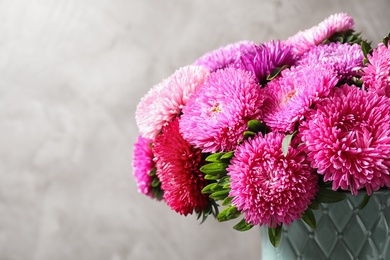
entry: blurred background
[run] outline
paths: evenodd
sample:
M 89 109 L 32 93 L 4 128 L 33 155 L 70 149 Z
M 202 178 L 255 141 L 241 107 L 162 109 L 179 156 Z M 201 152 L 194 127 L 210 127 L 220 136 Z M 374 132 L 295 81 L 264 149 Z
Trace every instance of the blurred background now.
M 181 260 L 204 259 L 260 259 L 260 235 L 257 227 L 242 234 L 231 228 L 236 222 L 220 223 L 211 218 L 201 225 L 195 216 L 183 217 L 170 210 L 164 203 L 158 202 L 138 193 L 132 174 L 132 147 L 138 134 L 134 118 L 136 105 L 149 88 L 174 72 L 177 68 L 189 64 L 204 53 L 233 42 L 244 40 L 260 42 L 276 39 L 284 39 L 319 22 L 333 13 L 345 12 L 354 17 L 357 31 L 362 31 L 364 37 L 376 44 L 390 31 L 390 0 L 330 0 L 324 1 L 302 0 L 291 1 L 285 0 L 270 1 L 250 0 L 231 1 L 221 0 L 84 0 L 1 0 L 0 6 L 0 260 L 57 260 L 78 259 L 85 260 L 164 259 Z

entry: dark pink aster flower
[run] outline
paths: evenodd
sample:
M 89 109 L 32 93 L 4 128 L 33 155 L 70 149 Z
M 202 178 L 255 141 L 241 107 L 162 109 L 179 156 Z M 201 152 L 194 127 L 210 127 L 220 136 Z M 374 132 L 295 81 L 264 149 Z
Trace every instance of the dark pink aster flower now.
M 170 207 L 177 212 L 183 215 L 192 214 L 194 210 L 200 213 L 208 204 L 208 200 L 206 196 L 201 193 L 201 191 L 207 183 L 199 169 L 201 165 L 201 159 L 202 155 L 200 150 L 194 148 L 184 140 L 179 131 L 179 119 L 177 118 L 162 129 L 162 134 L 158 135 L 154 144 L 154 149 L 157 172 L 157 176 L 161 182 L 161 187 L 164 192 L 163 198 Z
M 284 66 L 285 65 L 289 66 L 293 65 L 295 61 L 295 57 L 292 52 L 291 47 L 287 45 L 283 45 L 280 41 L 271 41 L 266 43 L 258 45 L 253 45 L 249 48 L 241 53 L 240 57 L 234 64 L 235 67 L 252 72 L 260 82 L 264 82 L 273 69 Z
M 298 60 L 297 65 L 308 65 L 317 64 L 330 65 L 339 76 L 340 80 L 344 79 L 348 80 L 355 76 L 358 76 L 358 72 L 363 66 L 363 61 L 364 57 L 363 53 L 359 44 L 355 44 L 351 45 L 347 43 L 346 44 L 336 43 L 330 43 L 328 44 L 323 44 L 316 46 L 312 47 L 310 50 L 303 54 L 299 61 Z
M 344 32 L 348 30 L 352 30 L 354 27 L 354 23 L 353 18 L 344 13 L 341 13 L 332 15 L 315 26 L 307 30 L 298 32 L 297 34 L 287 39 L 285 43 L 292 46 L 295 53 L 301 54 L 309 50 L 313 46 L 320 44 L 331 36 L 337 32 Z
M 362 74 L 362 79 L 364 83 L 364 87 L 368 89 L 369 92 L 374 92 L 380 95 L 390 97 L 390 48 L 385 46 L 383 43 L 380 43 L 376 49 L 374 49 L 372 55 L 368 55 L 368 62 L 367 67 L 364 67 Z
M 153 157 L 153 152 L 151 148 L 151 140 L 144 138 L 140 135 L 137 141 L 134 145 L 133 156 L 133 174 L 136 180 L 139 192 L 153 197 L 151 193 L 151 184 L 152 178 L 149 174 L 154 166 Z
M 291 70 L 283 70 L 281 76 L 269 82 L 264 89 L 267 98 L 264 102 L 264 120 L 269 127 L 274 131 L 278 131 L 292 133 L 297 122 L 301 121 L 314 102 L 328 95 L 330 91 L 338 82 L 336 74 L 331 67 L 312 64 L 313 65 L 303 65 L 291 68 Z
M 194 62 L 194 65 L 206 67 L 209 71 L 213 72 L 219 69 L 223 69 L 234 62 L 238 60 L 242 52 L 248 49 L 252 49 L 255 44 L 250 41 L 243 41 L 231 44 L 230 44 L 213 51 L 207 53 Z
M 309 116 L 307 121 L 302 123 L 299 129 L 301 138 L 305 145 L 312 167 L 318 168 L 318 174 L 324 174 L 324 181 L 332 181 L 334 190 L 341 189 L 345 190 L 350 189 L 353 194 L 357 194 L 359 189 L 366 188 L 368 195 L 382 187 L 390 187 L 390 177 L 389 173 L 390 161 L 390 102 L 388 98 L 382 97 L 374 93 L 369 93 L 354 87 L 345 85 L 334 91 L 333 95 L 319 103 Z
M 180 130 L 184 138 L 190 143 L 204 152 L 229 151 L 235 148 L 238 142 L 243 139 L 243 134 L 247 127 L 247 122 L 252 119 L 259 119 L 261 116 L 261 108 L 264 98 L 260 86 L 256 83 L 255 78 L 252 73 L 230 67 L 225 69 L 216 71 L 209 76 L 203 85 L 197 89 L 188 101 L 187 105 L 183 108 L 183 112 L 180 123 Z
M 246 141 L 242 145 L 238 146 L 230 165 L 227 170 L 231 181 L 231 190 L 229 196 L 233 197 L 232 204 L 245 214 L 245 220 L 254 225 L 267 225 L 270 227 L 275 227 L 283 223 L 287 225 L 296 219 L 301 218 L 301 214 L 305 211 L 318 190 L 318 175 L 315 174 L 306 159 L 306 155 L 301 149 L 296 146 L 297 143 L 293 140 L 285 157 L 282 151 L 282 141 L 285 136 L 279 133 L 271 132 L 263 137 L 260 135 Z
M 154 86 L 141 100 L 137 107 L 136 114 L 136 122 L 143 137 L 153 140 L 160 133 L 161 128 L 180 114 L 188 99 L 197 87 L 202 84 L 209 73 L 208 69 L 198 66 L 187 66 L 179 69 L 172 75 L 160 83 Z

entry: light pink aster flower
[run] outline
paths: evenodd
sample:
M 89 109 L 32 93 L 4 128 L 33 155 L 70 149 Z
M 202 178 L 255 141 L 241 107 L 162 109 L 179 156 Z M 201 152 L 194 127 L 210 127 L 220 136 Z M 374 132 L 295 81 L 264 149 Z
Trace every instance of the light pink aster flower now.
M 151 193 L 151 185 L 152 177 L 148 175 L 154 167 L 153 156 L 153 152 L 151 148 L 151 140 L 144 138 L 140 135 L 137 141 L 134 145 L 133 156 L 133 174 L 136 180 L 139 192 L 153 197 Z
M 331 67 L 311 64 L 313 65 L 304 65 L 293 67 L 289 70 L 282 71 L 282 76 L 269 82 L 264 89 L 267 98 L 264 102 L 264 120 L 271 130 L 291 133 L 294 131 L 296 123 L 301 121 L 314 102 L 328 95 L 330 91 L 338 82 L 336 74 Z
M 264 98 L 260 86 L 256 83 L 254 75 L 246 71 L 230 67 L 225 69 L 216 71 L 209 76 L 203 85 L 198 88 L 191 97 L 183 110 L 180 123 L 180 130 L 184 138 L 190 143 L 204 152 L 228 151 L 234 149 L 239 141 L 243 140 L 243 134 L 247 127 L 247 122 L 252 119 L 259 119 L 261 116 L 261 108 Z
M 363 68 L 362 79 L 364 83 L 364 87 L 368 89 L 369 92 L 374 92 L 380 95 L 390 97 L 390 48 L 385 46 L 383 43 L 380 43 L 377 48 L 373 50 L 372 55 L 368 55 L 368 60 L 369 62 L 366 67 Z
M 340 80 L 348 80 L 354 77 L 359 76 L 358 72 L 363 66 L 363 61 L 364 57 L 363 53 L 359 44 L 354 44 L 352 45 L 348 43 L 343 44 L 339 43 L 332 43 L 327 44 L 323 44 L 316 46 L 312 47 L 310 50 L 303 54 L 301 58 L 297 61 L 297 65 L 308 65 L 317 64 L 330 65 L 338 75 Z
M 285 43 L 292 46 L 295 53 L 301 54 L 309 50 L 313 46 L 320 44 L 331 36 L 335 33 L 340 32 L 345 32 L 354 28 L 354 23 L 353 18 L 344 13 L 340 13 L 332 15 L 315 26 L 307 30 L 298 32 L 297 34 L 287 39 Z
M 154 140 L 157 135 L 161 131 L 162 127 L 179 115 L 182 109 L 186 104 L 189 97 L 199 85 L 203 84 L 204 80 L 209 74 L 208 70 L 200 66 L 187 66 L 179 69 L 172 75 L 151 89 L 141 100 L 136 109 L 136 120 L 139 130 L 143 137 Z
M 208 204 L 208 198 L 200 191 L 205 187 L 207 183 L 199 169 L 200 169 L 202 155 L 200 150 L 194 148 L 184 140 L 179 131 L 179 117 L 174 120 L 163 128 L 162 134 L 158 135 L 154 144 L 154 149 L 157 172 L 157 176 L 161 182 L 161 187 L 164 192 L 163 198 L 170 207 L 177 212 L 183 215 L 192 214 L 194 210 L 198 213 L 205 209 Z
M 308 158 L 311 162 L 311 166 L 318 169 L 318 173 L 324 175 L 324 181 L 332 181 L 333 189 L 351 190 L 352 194 L 357 194 L 359 189 L 366 188 L 368 195 L 382 187 L 390 187 L 390 177 L 389 173 L 390 161 L 390 102 L 388 98 L 353 87 L 345 85 L 335 90 L 333 95 L 319 103 L 312 112 L 307 121 L 300 126 L 299 131 L 308 153 Z
M 306 155 L 301 149 L 297 147 L 297 143 L 293 140 L 285 157 L 282 151 L 282 141 L 285 136 L 279 133 L 272 132 L 264 136 L 259 135 L 252 139 L 246 141 L 238 147 L 227 170 L 231 181 L 230 185 L 231 189 L 229 196 L 233 197 L 232 204 L 245 214 L 245 220 L 254 225 L 267 225 L 270 227 L 275 227 L 283 223 L 287 225 L 296 219 L 301 218 L 301 214 L 305 211 L 318 190 L 318 176 L 310 166 L 306 159 Z
M 237 61 L 243 51 L 244 52 L 252 49 L 256 44 L 250 41 L 241 41 L 236 43 L 230 44 L 213 51 L 207 53 L 194 62 L 194 65 L 206 67 L 211 73 L 219 69 L 222 69 Z

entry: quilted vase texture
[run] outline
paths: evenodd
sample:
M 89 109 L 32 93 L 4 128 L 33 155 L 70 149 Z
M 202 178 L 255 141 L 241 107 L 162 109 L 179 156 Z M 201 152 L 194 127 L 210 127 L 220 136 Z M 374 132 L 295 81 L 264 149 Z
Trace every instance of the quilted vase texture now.
M 341 260 L 355 259 L 366 260 L 381 260 L 390 259 L 390 191 L 379 191 L 374 193 L 368 203 L 363 209 L 358 209 L 364 199 L 363 192 L 355 196 L 349 194 L 345 200 L 337 203 L 329 204 L 323 204 L 319 210 L 313 211 L 316 217 L 317 227 L 315 232 L 301 220 L 296 220 L 288 226 L 284 226 L 281 240 L 278 247 L 274 248 L 269 241 L 268 236 L 268 229 L 265 227 L 261 227 L 262 241 L 262 260 L 289 260 L 293 259 L 304 260 L 320 260 L 324 259 Z

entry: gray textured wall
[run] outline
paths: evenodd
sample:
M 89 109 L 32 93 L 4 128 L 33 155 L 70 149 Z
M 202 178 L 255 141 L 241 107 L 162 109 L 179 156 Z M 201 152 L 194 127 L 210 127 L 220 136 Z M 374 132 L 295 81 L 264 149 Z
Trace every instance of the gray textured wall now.
M 221 0 L 152 0 L 56 0 L 2 0 L 0 6 L 0 260 L 51 260 L 80 259 L 84 260 L 157 259 L 189 260 L 196 259 L 260 259 L 260 237 L 256 228 L 242 234 L 231 229 L 232 223 L 221 224 L 211 219 L 201 226 L 194 216 L 185 218 L 176 214 L 164 205 L 139 194 L 132 176 L 132 146 L 137 134 L 134 115 L 136 104 L 152 85 L 171 74 L 176 69 L 191 62 L 205 52 L 235 41 L 247 39 L 258 42 L 279 38 L 283 39 L 301 30 L 316 24 L 334 12 L 347 12 L 355 18 L 357 30 L 376 44 L 390 29 L 390 0 L 357 1 L 323 0 L 270 1 L 250 0 L 231 1 Z

